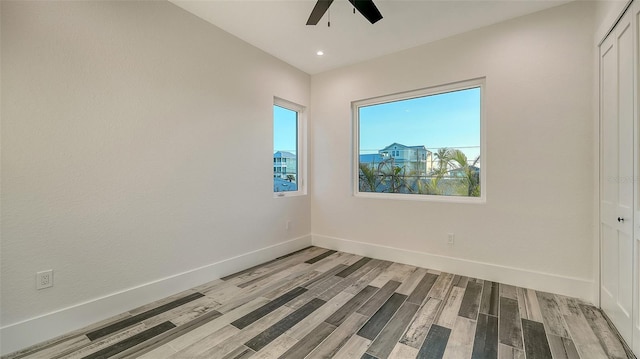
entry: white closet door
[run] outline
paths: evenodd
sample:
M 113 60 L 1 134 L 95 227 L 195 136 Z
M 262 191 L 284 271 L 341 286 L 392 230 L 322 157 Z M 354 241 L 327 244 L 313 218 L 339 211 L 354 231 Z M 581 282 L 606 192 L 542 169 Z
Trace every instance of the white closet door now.
M 633 157 L 634 121 L 634 32 L 631 25 L 631 12 L 627 13 L 600 47 L 601 85 L 601 221 L 601 306 L 628 344 L 632 344 L 634 321 L 633 310 L 634 252 L 633 225 L 634 191 L 634 161 Z

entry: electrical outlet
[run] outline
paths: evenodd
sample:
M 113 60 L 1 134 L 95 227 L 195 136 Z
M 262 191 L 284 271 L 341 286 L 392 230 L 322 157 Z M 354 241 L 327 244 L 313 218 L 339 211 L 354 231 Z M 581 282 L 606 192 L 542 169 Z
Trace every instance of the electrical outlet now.
M 53 270 L 48 270 L 46 271 L 37 272 L 36 275 L 36 289 L 39 289 L 37 290 L 48 288 L 53 286 Z
M 289 219 L 287 222 L 286 220 L 285 229 L 288 230 L 291 228 L 291 222 Z
M 452 245 L 454 244 L 455 238 L 455 234 L 453 233 L 448 233 L 447 244 Z

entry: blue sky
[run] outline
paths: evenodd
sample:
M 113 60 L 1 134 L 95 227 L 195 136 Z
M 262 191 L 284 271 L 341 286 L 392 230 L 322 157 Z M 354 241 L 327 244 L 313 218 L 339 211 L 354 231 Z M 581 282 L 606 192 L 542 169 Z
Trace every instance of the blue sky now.
M 287 151 L 295 154 L 297 146 L 296 144 L 297 132 L 297 112 L 274 105 L 274 153 L 278 151 Z
M 395 142 L 410 146 L 423 145 L 434 152 L 440 147 L 459 147 L 471 161 L 479 155 L 480 135 L 480 87 L 464 90 L 400 101 L 368 106 L 360 108 L 360 154 L 373 153 Z M 274 105 L 274 152 L 281 150 L 295 152 L 296 146 L 296 112 Z
M 480 141 L 480 88 L 471 89 L 412 99 L 362 107 L 359 112 L 360 126 L 360 153 L 375 153 L 379 150 L 395 142 L 409 146 L 423 145 L 434 152 L 440 147 L 477 147 L 475 148 L 460 148 L 467 156 L 471 160 L 478 156 Z

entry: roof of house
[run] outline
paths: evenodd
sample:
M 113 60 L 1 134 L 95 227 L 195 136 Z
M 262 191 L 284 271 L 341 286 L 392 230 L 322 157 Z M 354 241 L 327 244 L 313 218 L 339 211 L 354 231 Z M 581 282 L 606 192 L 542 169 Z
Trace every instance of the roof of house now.
M 295 156 L 293 153 L 286 151 L 278 151 L 276 152 L 275 152 L 273 157 L 276 158 L 296 158 L 296 154 Z
M 403 148 L 416 149 L 422 149 L 426 150 L 426 147 L 423 145 L 412 146 L 408 146 L 398 143 L 395 142 L 386 147 L 381 150 L 382 151 L 386 150 L 394 146 Z

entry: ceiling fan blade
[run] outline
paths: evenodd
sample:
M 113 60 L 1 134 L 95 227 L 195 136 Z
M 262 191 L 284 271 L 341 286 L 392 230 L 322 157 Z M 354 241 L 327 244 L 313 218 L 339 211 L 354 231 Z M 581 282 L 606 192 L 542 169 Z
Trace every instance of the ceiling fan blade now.
M 317 25 L 317 24 L 326 12 L 334 0 L 318 0 L 314 7 L 306 24 L 307 25 Z
M 380 12 L 375 5 L 372 0 L 348 0 L 372 25 L 383 18 Z

